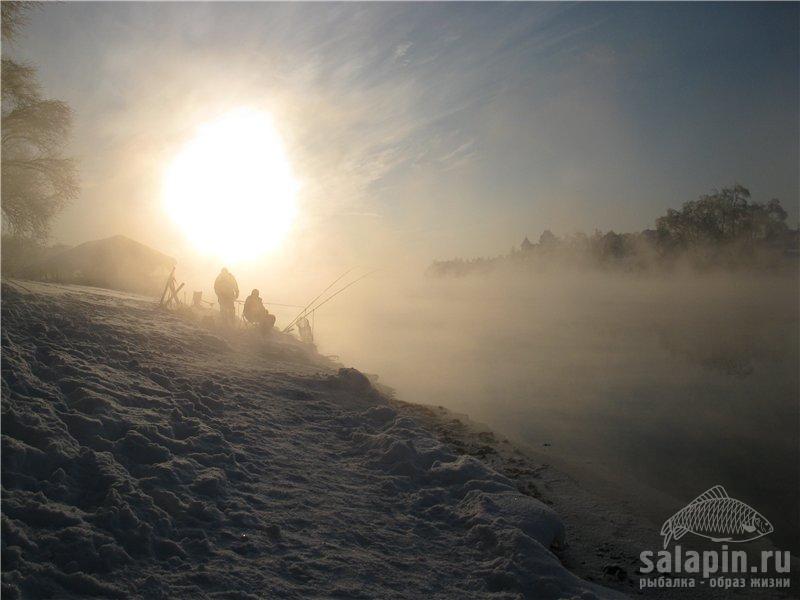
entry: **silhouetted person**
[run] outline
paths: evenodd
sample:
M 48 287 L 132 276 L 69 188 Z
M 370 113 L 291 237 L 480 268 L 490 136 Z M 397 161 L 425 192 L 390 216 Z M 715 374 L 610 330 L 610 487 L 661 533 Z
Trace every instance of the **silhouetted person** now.
M 265 332 L 269 331 L 273 326 L 275 322 L 275 316 L 270 314 L 264 305 L 262 299 L 260 298 L 258 289 L 253 289 L 250 296 L 248 296 L 245 302 L 243 312 L 243 316 L 246 321 L 252 324 L 256 324 L 262 327 Z
M 235 308 L 234 303 L 239 295 L 239 289 L 235 278 L 226 268 L 222 268 L 214 283 L 214 290 L 217 296 L 220 307 L 220 313 L 223 323 L 227 325 L 232 325 L 235 321 Z

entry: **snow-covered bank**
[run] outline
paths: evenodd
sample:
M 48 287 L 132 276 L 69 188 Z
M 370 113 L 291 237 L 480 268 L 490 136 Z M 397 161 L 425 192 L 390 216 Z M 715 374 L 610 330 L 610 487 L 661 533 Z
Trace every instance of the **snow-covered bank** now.
M 297 353 L 292 347 L 247 336 L 225 340 L 170 314 L 157 311 L 144 299 L 102 291 L 24 283 L 26 288 L 3 286 L 2 543 L 4 597 L 140 597 L 144 598 L 387 597 L 616 597 L 616 593 L 583 581 L 565 569 L 550 549 L 564 545 L 564 525 L 554 511 L 481 460 L 452 450 L 428 426 L 398 410 L 357 371 L 337 368 L 320 357 Z

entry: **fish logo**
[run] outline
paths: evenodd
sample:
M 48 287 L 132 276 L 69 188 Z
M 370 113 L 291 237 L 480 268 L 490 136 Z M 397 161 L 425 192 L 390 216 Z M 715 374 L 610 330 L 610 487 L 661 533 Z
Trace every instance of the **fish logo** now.
M 774 531 L 773 527 L 767 519 L 757 511 L 742 501 L 729 497 L 723 486 L 716 485 L 703 493 L 671 517 L 663 524 L 660 534 L 664 536 L 663 547 L 666 549 L 670 541 L 679 539 L 689 532 L 716 542 L 745 542 L 757 539 Z

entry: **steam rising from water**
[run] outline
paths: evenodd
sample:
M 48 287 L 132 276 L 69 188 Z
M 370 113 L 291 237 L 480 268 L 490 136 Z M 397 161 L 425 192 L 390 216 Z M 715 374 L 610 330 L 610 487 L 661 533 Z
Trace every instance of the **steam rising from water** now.
M 505 434 L 566 460 L 571 466 L 605 480 L 624 484 L 625 494 L 657 521 L 661 514 L 635 498 L 646 486 L 683 500 L 716 483 L 725 484 L 745 501 L 759 507 L 776 525 L 775 539 L 788 539 L 797 528 L 798 350 L 798 275 L 686 275 L 637 277 L 600 272 L 574 272 L 566 274 L 497 274 L 488 277 L 455 280 L 417 279 L 400 281 L 387 274 L 333 304 L 317 318 L 317 335 L 322 351 L 340 354 L 344 361 L 376 373 L 405 400 L 447 407 L 465 413 Z

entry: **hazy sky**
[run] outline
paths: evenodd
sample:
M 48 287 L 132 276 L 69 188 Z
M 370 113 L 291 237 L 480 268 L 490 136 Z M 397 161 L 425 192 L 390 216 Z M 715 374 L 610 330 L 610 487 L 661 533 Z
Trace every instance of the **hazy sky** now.
M 423 264 L 433 258 L 503 253 L 526 234 L 536 238 L 547 227 L 558 233 L 595 229 L 638 230 L 649 226 L 665 209 L 736 180 L 749 186 L 757 201 L 779 196 L 795 221 L 798 214 L 798 4 L 414 4 L 62 3 L 46 5 L 32 14 L 29 25 L 9 52 L 38 66 L 46 95 L 68 101 L 76 113 L 71 151 L 80 161 L 83 194 L 54 225 L 54 238 L 71 244 L 120 232 L 180 256 L 181 236 L 164 215 L 159 193 L 163 168 L 199 124 L 239 105 L 266 109 L 273 114 L 301 184 L 301 217 L 283 252 L 340 262 L 399 250 Z

